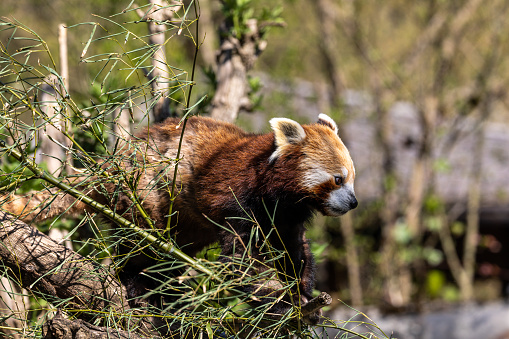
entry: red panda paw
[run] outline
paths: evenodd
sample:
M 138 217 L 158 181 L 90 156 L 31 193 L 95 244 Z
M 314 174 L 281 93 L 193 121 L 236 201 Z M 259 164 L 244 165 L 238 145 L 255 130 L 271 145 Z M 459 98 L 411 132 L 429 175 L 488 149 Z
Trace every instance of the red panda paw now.
M 303 322 L 309 324 L 314 325 L 318 323 L 323 314 L 322 309 L 324 307 L 331 304 L 333 298 L 329 294 L 325 292 L 321 292 L 318 296 L 310 300 L 305 304 L 301 306 L 301 311 L 303 316 L 302 319 Z
M 301 309 L 301 313 L 303 314 L 301 320 L 304 324 L 311 325 L 316 325 L 319 321 L 322 315 L 322 311 L 323 310 L 319 309 L 310 313 L 306 312 L 308 307 L 312 305 L 308 305 L 309 303 L 309 299 L 305 296 L 301 294 L 302 295 L 298 295 L 294 296 L 299 300 L 296 300 L 295 305 L 299 305 Z
M 302 320 L 305 324 L 311 325 L 315 325 L 319 323 L 321 316 L 322 318 L 323 313 L 321 309 L 320 309 L 316 311 L 303 317 Z

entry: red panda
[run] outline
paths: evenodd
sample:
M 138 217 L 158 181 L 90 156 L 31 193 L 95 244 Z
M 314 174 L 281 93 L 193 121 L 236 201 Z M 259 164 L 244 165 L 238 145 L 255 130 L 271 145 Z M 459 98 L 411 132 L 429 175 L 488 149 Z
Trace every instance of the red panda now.
M 354 191 L 355 170 L 349 152 L 339 137 L 337 124 L 325 114 L 320 114 L 316 124 L 302 125 L 287 118 L 275 118 L 269 121 L 273 132 L 259 135 L 247 133 L 235 125 L 203 117 L 193 117 L 188 120 L 182 144 L 182 156 L 179 160 L 177 188 L 179 192 L 173 205 L 178 214 L 172 217 L 172 235 L 183 251 L 192 256 L 206 246 L 216 242 L 220 242 L 222 258 L 227 258 L 244 249 L 241 243 L 248 244 L 253 222 L 245 218 L 247 212 L 267 234 L 274 223 L 280 236 L 270 238 L 272 246 L 288 253 L 287 259 L 296 267 L 284 273 L 298 280 L 302 303 L 309 300 L 314 286 L 314 263 L 305 234 L 305 224 L 316 210 L 327 216 L 339 216 L 358 206 Z M 137 172 L 137 195 L 158 229 L 166 228 L 170 201 L 169 186 L 173 173 L 168 163 L 175 160 L 181 132 L 178 119 L 170 118 L 134 138 L 123 150 L 124 159 L 121 166 L 128 172 L 134 171 L 143 164 L 143 171 Z M 41 211 L 40 204 L 51 195 L 41 192 L 28 197 L 16 197 L 1 207 L 5 210 L 21 216 L 22 221 L 29 222 L 36 216 L 40 219 L 50 218 L 63 213 L 79 213 L 88 207 L 68 195 L 58 196 L 45 211 Z M 130 213 L 132 201 L 123 195 L 113 200 L 107 196 L 119 187 L 107 182 L 102 190 L 98 186 L 83 190 L 92 198 L 113 208 L 119 213 Z M 135 258 L 130 270 L 143 269 L 148 265 Z M 254 245 L 252 255 L 263 263 L 263 259 Z M 137 218 L 137 224 L 144 224 L 143 219 L 135 214 L 126 217 Z M 226 226 L 235 232 L 218 227 L 214 223 Z M 115 174 L 115 170 L 105 167 L 105 169 Z

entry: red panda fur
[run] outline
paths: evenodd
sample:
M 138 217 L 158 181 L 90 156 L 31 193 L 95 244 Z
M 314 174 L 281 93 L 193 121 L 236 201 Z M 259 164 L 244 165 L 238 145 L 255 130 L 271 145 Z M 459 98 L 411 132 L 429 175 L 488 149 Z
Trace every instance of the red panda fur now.
M 192 117 L 187 122 L 178 169 L 177 196 L 174 207 L 178 214 L 172 217 L 172 235 L 183 251 L 192 256 L 209 244 L 220 242 L 223 258 L 227 258 L 244 249 L 241 243 L 248 243 L 253 223 L 236 217 L 252 216 L 266 233 L 272 228 L 272 221 L 267 212 L 275 214 L 274 224 L 280 236 L 269 239 L 273 246 L 288 253 L 285 274 L 299 280 L 299 289 L 304 301 L 310 298 L 314 283 L 314 266 L 304 226 L 315 211 L 334 216 L 341 215 L 357 205 L 353 189 L 355 170 L 349 153 L 337 134 L 337 126 L 328 116 L 321 114 L 317 124 L 301 125 L 289 119 L 280 118 L 271 120 L 273 132 L 259 135 L 247 133 L 235 125 L 203 117 Z M 121 165 L 128 173 L 135 171 L 138 177 L 137 194 L 157 228 L 165 229 L 170 202 L 168 183 L 172 181 L 173 167 L 168 165 L 175 159 L 181 132 L 178 119 L 170 118 L 142 133 L 128 143 L 120 153 L 125 157 Z M 27 222 L 34 218 L 43 219 L 64 213 L 78 213 L 88 207 L 69 196 L 60 196 L 43 212 L 37 205 L 50 196 L 42 192 L 29 197 L 13 199 L 1 208 L 22 217 Z M 106 192 L 95 185 L 84 190 L 89 196 L 121 213 L 130 213 L 132 203 L 125 195 L 113 200 L 107 196 L 117 188 L 113 183 L 105 183 Z M 133 270 L 146 268 L 147 263 L 136 260 L 131 266 Z M 145 223 L 138 215 L 124 214 L 124 217 L 135 219 L 139 225 Z M 215 226 L 210 220 L 233 229 L 235 233 Z M 264 262 L 254 245 L 253 256 Z M 105 169 L 114 175 L 115 170 L 104 165 Z M 136 171 L 142 163 L 145 171 Z

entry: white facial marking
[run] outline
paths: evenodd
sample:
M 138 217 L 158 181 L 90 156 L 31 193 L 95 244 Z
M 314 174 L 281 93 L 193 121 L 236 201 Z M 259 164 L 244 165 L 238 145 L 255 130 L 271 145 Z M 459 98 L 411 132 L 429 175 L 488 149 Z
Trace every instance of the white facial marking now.
M 331 180 L 332 176 L 324 170 L 323 169 L 315 168 L 316 169 L 309 170 L 305 172 L 303 180 L 303 185 L 308 188 L 313 188 L 321 184 L 330 180 Z
M 344 167 L 342 168 L 341 169 L 341 170 L 343 178 L 347 179 L 346 178 L 348 177 L 348 173 L 349 173 L 347 169 Z

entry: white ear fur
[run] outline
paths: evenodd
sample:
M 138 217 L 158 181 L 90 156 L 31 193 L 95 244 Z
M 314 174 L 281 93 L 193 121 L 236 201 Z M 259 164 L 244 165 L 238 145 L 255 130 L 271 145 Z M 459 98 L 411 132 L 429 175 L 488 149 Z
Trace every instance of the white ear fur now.
M 318 116 L 318 123 L 329 127 L 337 134 L 338 134 L 338 129 L 337 125 L 334 120 L 327 115 L 323 113 L 320 113 Z
M 275 134 L 275 140 L 276 146 L 280 147 L 289 144 L 296 144 L 302 141 L 306 136 L 305 132 L 303 128 L 300 124 L 293 120 L 285 118 L 274 118 L 270 120 L 270 124 Z
M 274 118 L 270 120 L 271 129 L 272 128 L 275 135 L 275 144 L 277 148 L 269 158 L 269 162 L 272 162 L 279 157 L 285 147 L 291 144 L 297 144 L 305 139 L 306 135 L 304 130 L 302 126 L 298 123 L 290 119 L 284 118 Z

